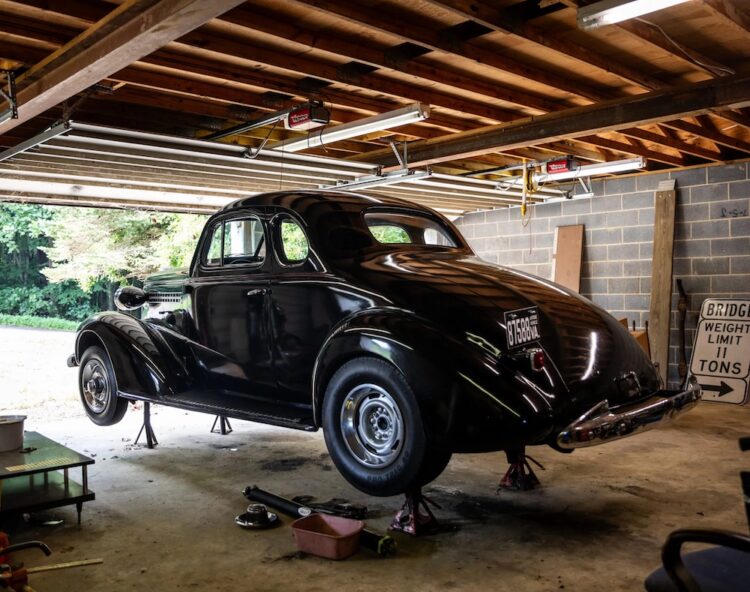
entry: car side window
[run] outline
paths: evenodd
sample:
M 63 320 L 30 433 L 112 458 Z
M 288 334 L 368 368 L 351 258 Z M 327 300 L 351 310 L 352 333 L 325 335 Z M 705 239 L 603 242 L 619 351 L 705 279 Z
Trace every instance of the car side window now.
M 205 264 L 211 266 L 217 266 L 221 265 L 221 260 L 222 236 L 223 224 L 219 223 L 214 226 L 205 259 Z
M 382 224 L 384 225 L 375 225 L 369 226 L 369 229 L 378 242 L 385 244 L 408 244 L 412 242 L 406 230 L 399 226 Z
M 292 264 L 301 263 L 307 259 L 309 252 L 309 245 L 307 237 L 303 230 L 297 222 L 291 218 L 284 217 L 281 221 L 279 227 L 280 231 L 281 257 L 283 263 Z
M 266 255 L 265 235 L 262 221 L 255 216 L 218 222 L 211 231 L 210 237 L 202 263 L 207 266 L 256 265 L 262 264 Z
M 262 223 L 258 218 L 248 218 L 228 220 L 224 222 L 223 257 L 223 265 L 248 264 L 261 264 L 265 258 L 266 249 L 264 232 Z

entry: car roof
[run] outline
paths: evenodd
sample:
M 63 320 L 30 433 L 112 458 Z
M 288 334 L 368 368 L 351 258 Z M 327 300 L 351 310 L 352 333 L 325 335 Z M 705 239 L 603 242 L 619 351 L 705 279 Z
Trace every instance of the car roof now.
M 323 190 L 294 190 L 263 193 L 239 199 L 225 206 L 220 212 L 226 212 L 246 208 L 270 206 L 282 207 L 295 211 L 304 217 L 306 210 L 314 206 L 316 210 L 324 209 L 328 206 L 331 210 L 339 210 L 360 211 L 366 208 L 376 206 L 405 207 L 419 211 L 433 213 L 433 211 L 418 204 L 401 199 L 384 196 L 374 197 L 352 192 Z

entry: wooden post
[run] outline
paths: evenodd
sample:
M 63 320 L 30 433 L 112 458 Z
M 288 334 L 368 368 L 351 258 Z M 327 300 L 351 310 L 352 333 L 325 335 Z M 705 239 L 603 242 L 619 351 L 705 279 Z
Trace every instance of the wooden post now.
M 653 247 L 651 297 L 649 320 L 649 329 L 652 360 L 658 364 L 660 376 L 666 387 L 668 374 L 669 350 L 669 339 L 671 320 L 672 278 L 674 231 L 676 201 L 675 180 L 667 180 L 659 183 L 655 196 L 654 243 Z

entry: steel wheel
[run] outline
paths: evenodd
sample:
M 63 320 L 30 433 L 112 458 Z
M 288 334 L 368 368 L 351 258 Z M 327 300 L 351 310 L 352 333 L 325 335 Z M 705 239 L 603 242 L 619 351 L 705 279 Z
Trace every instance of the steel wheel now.
M 81 387 L 84 399 L 86 404 L 93 413 L 99 414 L 103 412 L 107 406 L 111 396 L 111 390 L 106 371 L 99 359 L 90 359 L 83 367 L 81 373 Z
M 103 426 L 113 425 L 121 420 L 127 410 L 128 400 L 119 396 L 116 375 L 107 352 L 99 346 L 89 346 L 81 357 L 79 372 L 79 393 L 86 414 L 95 424 Z
M 398 405 L 392 396 L 382 387 L 372 384 L 363 384 L 355 387 L 346 395 L 341 411 L 340 421 L 341 431 L 347 447 L 354 458 L 363 465 L 370 468 L 383 468 L 392 464 L 399 455 L 404 441 L 404 422 Z

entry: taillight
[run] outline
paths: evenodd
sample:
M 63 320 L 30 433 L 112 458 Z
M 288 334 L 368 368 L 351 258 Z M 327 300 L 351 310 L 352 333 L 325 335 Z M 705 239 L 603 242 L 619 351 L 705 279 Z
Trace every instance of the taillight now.
M 535 371 L 543 371 L 546 361 L 546 359 L 544 351 L 540 349 L 537 349 L 530 352 L 530 356 L 531 368 Z

